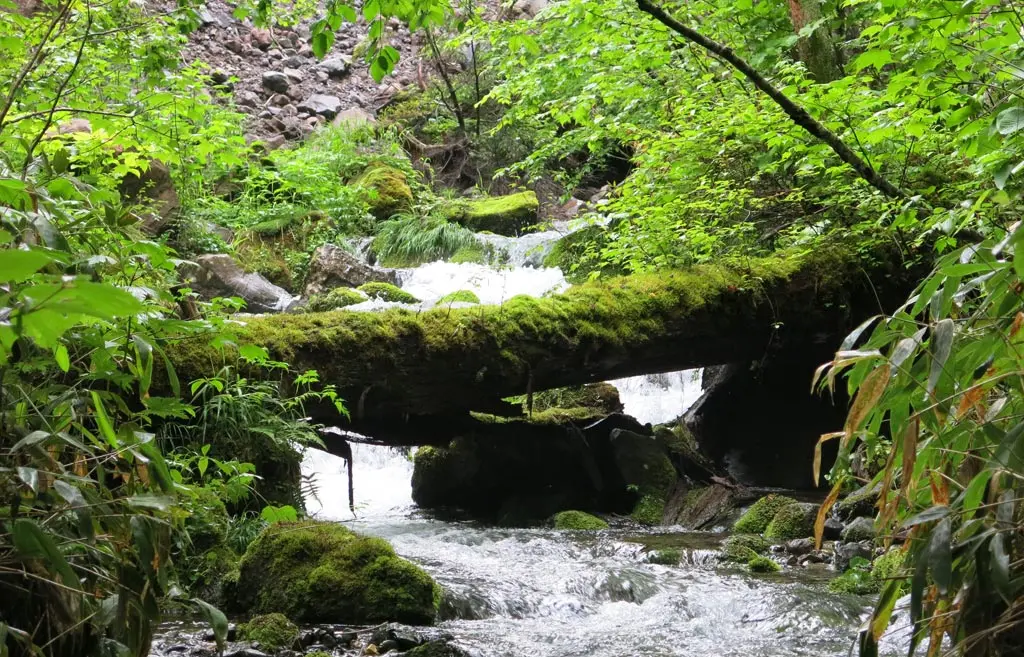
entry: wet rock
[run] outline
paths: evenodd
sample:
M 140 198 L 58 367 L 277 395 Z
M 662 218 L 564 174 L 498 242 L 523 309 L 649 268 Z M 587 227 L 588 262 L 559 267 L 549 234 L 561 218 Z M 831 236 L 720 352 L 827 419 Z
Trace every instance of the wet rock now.
M 785 548 L 786 552 L 798 556 L 804 555 L 810 553 L 814 548 L 814 542 L 808 538 L 801 538 L 792 540 L 786 543 Z
M 140 216 L 142 223 L 141 227 L 147 234 L 158 235 L 166 229 L 177 215 L 180 208 L 180 201 L 172 180 L 169 168 L 159 160 L 150 160 L 146 169 L 138 173 L 129 174 L 122 180 L 119 190 L 126 204 L 143 206 L 144 211 Z
M 323 71 L 331 78 L 341 78 L 348 72 L 352 62 L 352 58 L 347 55 L 342 55 L 326 59 L 319 64 L 318 68 Z
M 381 654 L 385 654 L 389 652 L 398 650 L 398 643 L 393 640 L 385 640 L 379 644 L 379 651 Z
M 307 298 L 328 292 L 339 287 L 357 287 L 370 282 L 382 282 L 398 285 L 398 279 L 396 271 L 374 267 L 363 262 L 356 256 L 333 244 L 326 244 L 316 249 L 311 259 L 303 293 Z
M 845 522 L 860 517 L 874 517 L 876 506 L 881 490 L 881 481 L 874 485 L 868 484 L 855 491 L 836 504 L 834 513 L 836 517 Z
M 269 657 L 267 653 L 261 651 L 251 647 L 245 647 L 236 650 L 224 653 L 223 657 Z
M 871 559 L 873 553 L 870 544 L 860 543 L 844 543 L 836 545 L 833 557 L 833 563 L 837 572 L 845 572 L 849 567 L 852 560 L 858 558 Z
M 283 107 L 291 104 L 291 99 L 287 95 L 283 94 L 275 94 L 268 99 L 268 104 L 273 107 Z
M 329 649 L 332 649 L 341 643 L 335 633 L 329 629 L 325 628 L 316 628 L 300 633 L 299 642 L 302 647 L 306 649 L 311 649 L 315 644 Z
M 299 111 L 322 116 L 328 120 L 333 119 L 341 109 L 342 101 L 336 96 L 320 94 L 313 94 L 297 105 Z
M 276 48 L 272 48 L 267 51 L 267 57 L 272 61 L 283 59 L 284 55 L 282 51 Z
M 823 535 L 823 540 L 836 540 L 840 538 L 844 526 L 840 520 L 830 517 L 825 520 Z
M 237 625 L 231 622 L 228 626 L 228 630 L 226 638 L 229 641 L 237 641 Z M 211 629 L 204 631 L 202 640 L 209 641 L 215 641 L 216 636 L 213 630 Z
M 246 311 L 255 313 L 282 312 L 294 303 L 294 298 L 285 290 L 271 283 L 260 274 L 245 272 L 242 268 L 229 254 L 206 254 L 195 259 L 196 267 L 187 269 L 184 273 L 190 280 L 190 286 L 203 298 L 208 300 L 217 297 L 241 297 L 246 303 Z
M 296 83 L 301 83 L 305 77 L 302 71 L 294 68 L 290 68 L 286 67 L 283 72 L 288 77 L 291 82 Z
M 832 560 L 832 554 L 824 550 L 814 550 L 805 555 L 800 558 L 800 564 L 805 566 L 809 564 L 818 564 L 827 563 Z
M 262 74 L 261 82 L 264 88 L 277 93 L 286 93 L 289 88 L 289 82 L 287 76 L 283 73 L 279 71 L 267 71 Z
M 774 541 L 785 541 L 798 538 L 804 538 L 812 535 L 819 507 L 812 503 L 792 503 L 780 509 L 775 515 L 765 530 L 764 534 L 767 539 Z
M 862 516 L 853 520 L 842 530 L 841 539 L 845 542 L 852 542 L 869 541 L 874 539 L 876 535 L 874 521 L 870 518 Z

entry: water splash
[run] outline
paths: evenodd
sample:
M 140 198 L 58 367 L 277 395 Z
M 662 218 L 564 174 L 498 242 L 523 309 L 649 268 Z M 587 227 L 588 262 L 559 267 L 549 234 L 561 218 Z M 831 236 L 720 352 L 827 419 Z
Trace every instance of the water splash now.
M 645 423 L 658 424 L 670 422 L 680 417 L 702 395 L 702 368 L 668 373 L 644 375 L 608 381 L 618 389 L 625 413 Z
M 405 270 L 400 274 L 401 288 L 428 303 L 435 302 L 445 295 L 460 290 L 469 290 L 474 292 L 483 304 L 499 304 L 517 295 L 541 296 L 547 293 L 561 291 L 569 286 L 559 268 L 537 268 L 527 267 L 499 268 L 473 263 L 459 263 L 433 262 L 411 270 Z

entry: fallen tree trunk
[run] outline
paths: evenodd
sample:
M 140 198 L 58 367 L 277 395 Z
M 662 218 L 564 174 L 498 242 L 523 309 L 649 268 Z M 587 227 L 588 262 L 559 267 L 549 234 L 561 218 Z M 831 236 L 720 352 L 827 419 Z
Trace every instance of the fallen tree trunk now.
M 834 345 L 853 324 L 878 311 L 885 298 L 899 302 L 916 281 L 892 254 L 874 255 L 869 266 L 840 246 L 798 255 L 789 254 L 750 260 L 743 266 L 701 266 L 688 270 L 620 278 L 579 285 L 562 294 L 544 298 L 515 297 L 502 305 L 416 312 L 402 309 L 373 312 L 342 311 L 252 318 L 239 330 L 238 343 L 265 346 L 273 359 L 288 362 L 294 370 L 317 369 L 323 382 L 335 385 L 351 411 L 352 420 L 338 425 L 394 443 L 437 442 L 445 424 L 437 418 L 465 418 L 469 411 L 499 413 L 510 408 L 501 398 L 563 386 L 761 358 L 775 345 L 826 341 Z M 181 381 L 212 375 L 224 364 L 236 364 L 237 354 L 195 339 L 167 346 Z M 403 432 L 420 438 L 398 438 Z M 434 421 L 411 422 L 418 416 Z

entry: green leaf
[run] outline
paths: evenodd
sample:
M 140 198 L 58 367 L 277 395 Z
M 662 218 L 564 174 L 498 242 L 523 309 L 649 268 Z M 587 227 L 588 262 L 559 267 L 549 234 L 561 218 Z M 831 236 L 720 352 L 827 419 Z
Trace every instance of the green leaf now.
M 263 520 L 271 524 L 286 522 L 295 522 L 297 519 L 297 512 L 295 508 L 289 505 L 279 507 L 275 506 L 267 506 L 263 508 L 260 515 Z
M 107 414 L 102 401 L 97 391 L 91 391 L 97 423 L 101 433 L 109 445 L 115 449 L 119 447 L 119 442 L 115 431 Z
M 874 67 L 877 71 L 887 64 L 891 63 L 893 59 L 891 52 L 887 49 L 879 49 L 877 50 L 870 50 L 863 53 L 854 60 L 853 68 L 856 72 L 868 67 Z
M 54 259 L 44 251 L 33 250 L 7 249 L 0 252 L 0 281 L 9 282 L 19 282 L 24 281 Z
M 952 583 L 952 569 L 951 522 L 948 515 L 938 523 L 932 532 L 928 550 L 929 556 L 929 568 L 940 593 L 944 595 L 948 594 Z
M 41 529 L 34 521 L 26 519 L 18 519 L 13 523 L 11 532 L 15 548 L 22 557 L 32 559 L 40 559 L 46 568 L 58 574 L 64 586 L 76 591 L 81 591 L 81 582 L 58 548 L 52 537 Z
M 54 356 L 59 368 L 66 373 L 70 370 L 70 361 L 68 351 L 65 345 L 61 344 L 54 350 Z
M 929 343 L 932 356 L 932 362 L 926 390 L 929 394 L 933 393 L 944 371 L 946 363 L 950 354 L 953 341 L 955 325 L 952 319 L 946 318 L 938 322 L 933 330 Z
M 1011 107 L 1001 112 L 997 115 L 995 125 L 998 132 L 1002 135 L 1007 136 L 1024 129 L 1024 107 Z
M 198 598 L 193 598 L 192 601 L 199 609 L 200 613 L 210 625 L 213 631 L 219 650 L 223 650 L 226 644 L 228 632 L 228 621 L 224 613 L 214 606 Z

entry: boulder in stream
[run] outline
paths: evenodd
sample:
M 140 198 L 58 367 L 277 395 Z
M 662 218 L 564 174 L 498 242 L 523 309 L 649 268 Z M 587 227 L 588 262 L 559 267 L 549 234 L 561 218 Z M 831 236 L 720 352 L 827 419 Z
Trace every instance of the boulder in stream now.
M 530 190 L 515 194 L 498 197 L 491 197 L 475 200 L 461 201 L 450 209 L 451 219 L 477 232 L 485 231 L 507 236 L 516 236 L 524 229 L 537 223 L 539 207 L 537 195 Z
M 428 625 L 433 623 L 440 597 L 440 589 L 430 576 L 419 567 L 397 556 L 391 546 L 383 539 L 361 536 L 335 523 L 311 521 L 272 524 L 250 545 L 242 560 L 232 602 L 233 611 L 258 614 L 281 613 L 297 622 L 369 624 L 391 621 L 412 625 Z
M 305 285 L 304 294 L 308 297 L 324 294 L 340 287 L 355 288 L 370 282 L 398 283 L 396 271 L 374 267 L 362 261 L 355 255 L 338 246 L 326 243 L 315 250 L 310 263 Z

